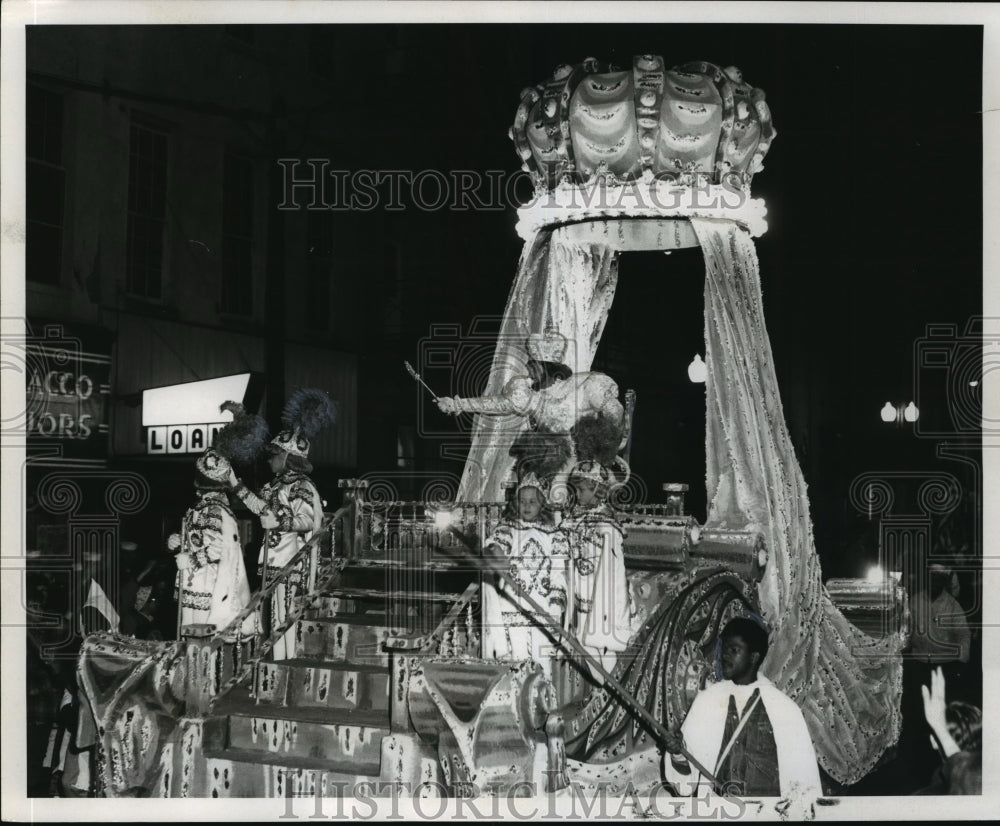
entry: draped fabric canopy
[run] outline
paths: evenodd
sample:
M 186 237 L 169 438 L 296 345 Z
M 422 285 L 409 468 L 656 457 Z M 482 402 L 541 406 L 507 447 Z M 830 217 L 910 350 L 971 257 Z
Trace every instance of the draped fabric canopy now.
M 512 377 L 527 375 L 526 340 L 529 334 L 554 329 L 567 338 L 568 344 L 564 361 L 576 374 L 588 371 L 595 355 L 613 299 L 617 282 L 617 254 L 610 243 L 578 241 L 570 238 L 570 227 L 541 230 L 524 248 L 514 284 L 508 299 L 488 382 L 483 396 L 499 396 Z M 465 467 L 458 495 L 460 501 L 503 501 L 503 484 L 515 463 L 507 450 L 527 424 L 523 417 L 477 415 L 473 431 L 473 442 Z
M 822 767 L 840 783 L 852 784 L 869 772 L 886 748 L 898 739 L 900 723 L 901 661 L 899 654 L 904 641 L 900 632 L 877 641 L 861 632 L 835 607 L 822 584 L 819 559 L 815 547 L 805 481 L 795 455 L 784 417 L 764 318 L 757 256 L 751 237 L 731 221 L 691 218 L 706 262 L 705 301 L 705 332 L 708 364 L 706 425 L 708 526 L 757 530 L 765 536 L 770 556 L 759 590 L 762 613 L 772 628 L 771 647 L 761 671 L 802 707 Z
M 852 784 L 869 772 L 886 748 L 899 739 L 902 637 L 898 633 L 877 641 L 857 630 L 834 606 L 822 584 L 819 561 L 814 544 L 806 486 L 785 424 L 763 312 L 758 263 L 750 233 L 731 220 L 690 218 L 706 263 L 704 316 L 708 370 L 706 427 L 708 527 L 760 531 L 767 540 L 770 558 L 758 592 L 763 615 L 773 629 L 771 647 L 762 672 L 802 707 L 822 767 L 838 782 Z M 566 361 L 576 373 L 590 369 L 615 294 L 618 246 L 593 232 L 585 242 L 572 226 L 541 230 L 526 244 L 506 310 L 486 394 L 499 394 L 512 376 L 525 373 L 525 336 L 553 327 L 571 341 Z M 478 416 L 459 494 L 463 501 L 501 501 L 502 485 L 513 464 L 506 450 L 527 423 L 518 417 Z

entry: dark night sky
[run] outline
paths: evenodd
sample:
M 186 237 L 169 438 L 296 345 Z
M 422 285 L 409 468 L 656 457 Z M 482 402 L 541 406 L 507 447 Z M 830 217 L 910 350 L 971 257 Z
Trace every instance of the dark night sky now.
M 900 470 L 962 472 L 961 465 L 934 457 L 935 442 L 881 423 L 877 413 L 886 400 L 905 402 L 915 397 L 914 345 L 929 323 L 964 324 L 981 310 L 981 31 L 978 27 L 702 25 L 427 26 L 389 34 L 372 26 L 350 31 L 354 43 L 386 42 L 403 52 L 410 73 L 402 87 L 408 101 L 378 124 L 349 118 L 336 120 L 337 143 L 348 168 L 517 169 L 517 159 L 507 135 L 522 87 L 547 79 L 556 65 L 591 56 L 629 66 L 630 55 L 648 52 L 663 55 L 668 66 L 696 59 L 740 67 L 746 81 L 765 90 L 778 135 L 754 184 L 754 196 L 766 198 L 770 229 L 757 243 L 769 331 L 789 425 L 810 489 L 817 539 L 827 573 L 857 575 L 859 562 L 841 554 L 857 520 L 846 499 L 851 480 L 861 472 Z M 639 391 L 633 464 L 655 498 L 661 481 L 690 481 L 692 511 L 704 517 L 703 391 L 687 383 L 685 366 L 702 346 L 701 253 L 688 249 L 671 255 L 635 254 L 622 259 L 619 292 L 596 364 L 609 370 L 616 347 L 628 349 L 632 363 L 614 373 L 619 384 Z M 397 356 L 404 359 L 430 322 L 466 321 L 476 314 L 500 314 L 522 248 L 510 213 L 405 214 L 408 235 L 429 239 L 408 252 L 408 277 L 427 277 L 426 300 L 412 305 Z M 920 396 L 925 423 L 946 416 L 941 395 Z M 344 30 L 330 29 L 331 38 L 343 44 Z

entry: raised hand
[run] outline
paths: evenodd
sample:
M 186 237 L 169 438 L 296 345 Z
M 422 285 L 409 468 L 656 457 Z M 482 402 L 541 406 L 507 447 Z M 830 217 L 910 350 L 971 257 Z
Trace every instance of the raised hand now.
M 679 754 L 684 746 L 684 741 L 683 734 L 678 730 L 673 731 L 668 731 L 666 737 L 664 737 L 663 744 L 666 750 L 672 754 Z
M 925 716 L 928 724 L 939 737 L 942 731 L 947 732 L 945 690 L 945 681 L 942 670 L 939 666 L 931 674 L 931 686 L 921 686 Z
M 459 412 L 457 408 L 456 399 L 449 397 L 441 397 L 436 400 L 440 410 L 445 413 L 454 414 Z

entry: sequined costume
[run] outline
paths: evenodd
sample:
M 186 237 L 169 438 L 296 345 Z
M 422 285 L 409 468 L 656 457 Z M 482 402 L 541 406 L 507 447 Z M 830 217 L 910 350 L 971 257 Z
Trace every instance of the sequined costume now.
M 536 428 L 567 434 L 580 417 L 601 413 L 620 425 L 623 421 L 624 411 L 618 399 L 618 385 L 604 373 L 577 373 L 540 390 L 533 390 L 530 378 L 518 375 L 508 382 L 499 396 L 486 396 L 474 398 L 454 398 L 455 412 L 476 412 L 491 415 L 516 415 L 530 418 Z
M 552 527 L 541 523 L 513 519 L 502 522 L 486 542 L 509 560 L 507 570 L 498 588 L 486 583 L 483 589 L 483 655 L 489 659 L 512 660 L 531 659 L 540 664 L 547 676 L 551 676 L 551 660 L 554 644 L 533 618 L 536 614 L 512 589 L 503 585 L 508 580 L 512 580 L 552 616 L 558 620 L 566 607 L 566 569 L 568 552 L 565 535 Z
M 179 595 L 182 626 L 193 624 L 213 624 L 220 631 L 226 628 L 249 603 L 250 592 L 236 518 L 223 491 L 200 490 L 198 503 L 185 513 L 180 538 L 180 550 L 175 558 L 178 566 L 177 585 Z M 248 617 L 244 623 L 244 633 L 253 631 L 253 617 Z
M 634 606 L 629 592 L 623 553 L 624 533 L 608 505 L 602 504 L 595 507 L 577 510 L 564 519 L 560 527 L 566 536 L 572 565 L 571 582 L 572 601 L 569 625 L 571 631 L 603 664 L 606 670 L 611 671 L 619 653 L 626 648 L 633 629 Z
M 320 527 L 323 515 L 322 503 L 317 490 L 309 477 L 303 473 L 285 469 L 262 487 L 258 496 L 241 483 L 233 491 L 255 515 L 269 513 L 278 521 L 277 527 L 267 529 L 258 558 L 259 572 L 266 582 L 271 582 Z M 276 587 L 272 601 L 272 624 L 283 623 L 292 594 L 284 583 Z M 274 645 L 275 657 L 291 656 L 295 648 L 292 629 Z M 301 572 L 293 572 L 287 581 L 293 593 L 302 582 Z
M 576 424 L 584 417 L 602 416 L 621 431 L 624 427 L 624 408 L 618 398 L 618 387 L 615 381 L 605 374 L 589 372 L 574 374 L 539 390 L 533 389 L 531 379 L 523 376 L 516 376 L 508 381 L 500 395 L 471 398 L 454 397 L 451 401 L 455 413 L 472 412 L 495 416 L 518 416 L 527 419 L 532 429 L 539 432 L 569 435 Z M 552 475 L 550 501 L 556 504 L 564 504 L 568 473 L 578 459 L 570 445 L 570 454 L 562 467 Z

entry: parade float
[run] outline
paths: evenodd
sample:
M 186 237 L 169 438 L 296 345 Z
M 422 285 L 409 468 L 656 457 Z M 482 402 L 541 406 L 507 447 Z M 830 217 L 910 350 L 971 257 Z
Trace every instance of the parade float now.
M 636 614 L 633 637 L 608 679 L 568 706 L 535 661 L 501 662 L 481 657 L 480 594 L 492 572 L 481 554 L 503 511 L 515 462 L 509 447 L 533 424 L 528 416 L 478 415 L 458 497 L 440 501 L 395 502 L 361 480 L 343 480 L 343 505 L 227 628 L 187 626 L 176 643 L 146 643 L 114 635 L 93 635 L 86 640 L 78 674 L 96 721 L 100 793 L 108 796 L 251 797 L 389 795 L 394 785 L 449 794 L 552 792 L 572 783 L 615 791 L 649 788 L 660 780 L 659 730 L 678 726 L 697 691 L 716 676 L 718 631 L 735 615 L 756 614 L 773 629 L 764 673 L 803 709 L 825 775 L 846 786 L 867 774 L 898 737 L 903 595 L 893 583 L 823 585 L 812 533 L 806 485 L 789 439 L 765 327 L 754 238 L 766 231 L 764 203 L 751 197 L 751 183 L 776 135 L 763 92 L 746 83 L 738 70 L 698 62 L 669 69 L 660 57 L 645 55 L 620 68 L 588 61 L 558 67 L 544 83 L 524 89 L 510 134 L 536 193 L 519 211 L 517 229 L 525 244 L 502 324 L 485 395 L 499 396 L 524 366 L 524 342 L 532 336 L 560 336 L 568 344 L 563 360 L 575 375 L 588 373 L 613 303 L 620 256 L 631 251 L 701 248 L 705 263 L 707 520 L 701 525 L 685 511 L 684 483 L 665 484 L 660 504 L 610 498 L 625 535 L 624 554 Z M 272 649 L 290 627 L 295 632 L 294 656 L 277 659 Z M 270 627 L 270 606 L 279 586 L 285 602 L 281 627 Z M 572 666 L 575 649 L 554 630 L 552 643 Z M 263 633 L 243 634 L 248 616 Z

